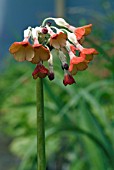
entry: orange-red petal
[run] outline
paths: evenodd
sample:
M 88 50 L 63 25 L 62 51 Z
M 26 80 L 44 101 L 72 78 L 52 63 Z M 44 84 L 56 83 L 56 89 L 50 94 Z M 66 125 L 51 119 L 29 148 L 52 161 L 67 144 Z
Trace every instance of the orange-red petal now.
M 73 57 L 70 62 L 73 64 L 77 64 L 83 62 L 85 59 L 82 57 Z
M 70 50 L 75 54 L 77 49 L 74 45 L 71 44 L 70 46 Z
M 69 70 L 72 75 L 74 75 L 78 72 L 76 71 L 81 71 L 85 70 L 88 66 L 87 64 L 89 63 L 82 57 L 73 57 L 70 61 L 70 63 Z
M 81 51 L 81 53 L 86 54 L 98 54 L 98 52 L 93 48 L 87 48 L 89 49 L 85 48 Z
M 15 42 L 10 46 L 9 50 L 11 54 L 13 54 L 18 51 L 21 46 L 21 43 L 19 42 Z
M 81 27 L 77 28 L 76 28 L 74 33 L 75 33 L 77 40 L 79 40 L 83 37 L 85 33 L 85 29 Z

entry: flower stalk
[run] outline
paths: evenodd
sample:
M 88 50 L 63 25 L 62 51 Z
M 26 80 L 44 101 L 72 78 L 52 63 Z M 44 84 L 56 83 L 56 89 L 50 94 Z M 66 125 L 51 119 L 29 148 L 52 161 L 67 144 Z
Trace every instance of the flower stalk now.
M 45 149 L 45 131 L 44 116 L 44 105 L 43 90 L 43 82 L 42 78 L 40 78 L 36 80 L 36 94 L 37 104 L 36 102 L 37 108 L 37 170 L 45 170 L 46 168 L 46 164 Z

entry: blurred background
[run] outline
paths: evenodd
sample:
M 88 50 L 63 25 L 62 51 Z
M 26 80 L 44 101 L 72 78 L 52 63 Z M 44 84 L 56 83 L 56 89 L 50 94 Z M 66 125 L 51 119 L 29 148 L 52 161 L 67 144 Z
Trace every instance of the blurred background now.
M 37 0 L 27 0 L 21 1 L 15 0 L 0 0 L 0 74 L 0 170 L 36 170 L 36 110 L 35 106 L 36 102 L 35 89 L 35 82 L 31 76 L 34 66 L 30 63 L 25 62 L 21 63 L 15 61 L 8 51 L 11 44 L 15 41 L 23 41 L 23 30 L 30 26 L 34 27 L 41 24 L 43 19 L 50 16 L 55 17 L 64 17 L 67 22 L 77 27 L 92 23 L 93 27 L 92 33 L 85 40 L 84 46 L 98 49 L 99 54 L 84 72 L 79 72 L 75 77 L 77 84 L 75 85 L 65 87 L 62 83 L 63 77 L 62 69 L 60 72 L 60 64 L 56 58 L 54 67 L 56 78 L 51 82 L 46 78 L 44 81 L 45 116 L 46 134 L 46 146 L 47 170 L 114 170 L 114 73 L 113 69 L 114 61 L 114 0 L 87 0 L 83 1 L 79 0 L 76 1 L 72 0 L 45 0 L 41 1 Z

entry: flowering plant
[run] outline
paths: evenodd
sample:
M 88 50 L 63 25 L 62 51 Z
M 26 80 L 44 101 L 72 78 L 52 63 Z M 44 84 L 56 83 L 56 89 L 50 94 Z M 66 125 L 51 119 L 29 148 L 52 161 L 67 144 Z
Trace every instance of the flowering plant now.
M 33 28 L 29 26 L 25 31 L 24 29 L 24 40 L 21 42 L 15 42 L 10 46 L 9 50 L 11 54 L 13 54 L 14 57 L 17 61 L 22 62 L 26 60 L 36 65 L 36 66 L 32 74 L 32 75 L 34 79 L 41 78 L 37 80 L 36 92 L 37 98 L 37 135 L 38 157 L 38 170 L 45 170 L 46 168 L 45 149 L 45 137 L 44 114 L 44 110 L 43 89 L 43 85 L 42 78 L 44 78 L 48 75 L 49 80 L 53 80 L 54 78 L 53 59 L 55 57 L 53 51 L 56 52 L 56 53 L 58 57 L 61 62 L 61 65 L 64 72 L 64 76 L 63 83 L 65 86 L 69 84 L 70 85 L 74 83 L 75 83 L 75 81 L 73 77 L 78 71 L 82 71 L 85 70 L 95 54 L 99 54 L 98 53 L 94 48 L 85 48 L 82 46 L 85 36 L 87 36 L 91 31 L 92 24 L 87 25 L 82 27 L 79 27 L 75 28 L 75 27 L 70 25 L 62 18 L 46 18 L 43 22 L 41 26 Z M 47 21 L 49 20 L 53 20 L 58 27 L 52 26 L 50 22 Z M 48 63 L 48 68 L 45 67 L 43 63 L 47 61 Z
M 71 25 L 70 25 L 62 18 L 46 18 L 43 22 L 41 26 L 38 26 L 34 28 L 30 27 L 29 27 L 25 30 L 24 31 L 24 40 L 21 42 L 15 42 L 11 45 L 9 49 L 10 53 L 14 56 L 15 60 L 22 62 L 26 60 L 34 64 L 36 64 L 36 66 L 32 74 L 32 75 L 34 79 L 41 78 L 45 78 L 47 75 L 50 81 L 54 79 L 53 58 L 54 58 L 53 51 L 55 51 L 58 56 L 59 60 L 61 61 L 61 65 L 64 72 L 64 76 L 63 83 L 65 86 L 69 84 L 70 85 L 74 83 L 75 83 L 75 81 L 73 77 L 78 71 L 82 71 L 89 67 L 88 66 L 88 65 L 93 58 L 94 55 L 99 53 L 93 48 L 85 48 L 81 45 L 84 41 L 85 36 L 86 36 L 91 33 L 92 24 L 80 27 L 75 27 Z M 57 27 L 51 25 L 50 20 L 54 21 Z M 44 65 L 45 61 L 47 61 L 49 66 L 47 69 Z M 29 43 L 32 42 L 32 44 Z

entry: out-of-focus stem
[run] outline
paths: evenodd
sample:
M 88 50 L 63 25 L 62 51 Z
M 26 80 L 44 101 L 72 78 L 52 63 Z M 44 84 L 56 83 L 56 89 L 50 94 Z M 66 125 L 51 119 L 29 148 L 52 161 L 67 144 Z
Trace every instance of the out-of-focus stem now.
M 38 162 L 37 170 L 45 170 L 46 168 L 46 164 L 45 149 L 45 131 L 44 116 L 44 105 L 43 90 L 43 80 L 39 78 L 35 81 L 37 81 L 36 84 L 36 92 L 37 104 L 36 102 L 37 106 L 37 164 Z

